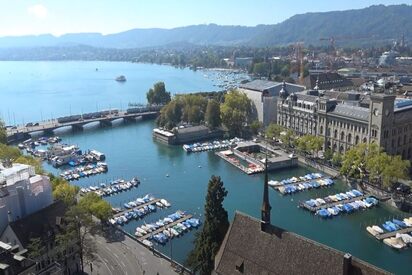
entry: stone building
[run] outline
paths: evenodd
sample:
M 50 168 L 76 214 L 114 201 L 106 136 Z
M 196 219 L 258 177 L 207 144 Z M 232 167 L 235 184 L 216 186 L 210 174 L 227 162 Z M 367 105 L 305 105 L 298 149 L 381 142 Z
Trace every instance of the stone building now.
M 400 155 L 405 159 L 412 160 L 412 100 L 406 99 L 400 99 L 393 95 L 381 94 L 372 94 L 368 102 L 369 106 L 361 105 L 362 99 L 358 101 L 344 101 L 326 96 L 320 91 L 308 91 L 304 93 L 289 92 L 286 86 L 281 90 L 278 105 L 278 124 L 294 130 L 298 135 L 310 134 L 324 137 L 325 142 L 324 149 L 329 148 L 335 152 L 343 152 L 360 143 L 377 143 L 388 153 L 394 155 Z
M 277 121 L 277 102 L 279 93 L 283 86 L 287 87 L 290 92 L 299 92 L 304 90 L 303 86 L 287 83 L 282 83 L 263 80 L 256 80 L 240 85 L 239 90 L 246 94 L 248 98 L 252 101 L 256 114 L 257 119 L 261 122 L 266 126 L 270 123 Z

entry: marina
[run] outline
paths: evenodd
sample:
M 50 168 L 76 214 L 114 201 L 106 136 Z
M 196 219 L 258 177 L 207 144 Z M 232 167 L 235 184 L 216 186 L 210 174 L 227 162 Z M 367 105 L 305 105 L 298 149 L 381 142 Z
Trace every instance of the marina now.
M 263 175 L 259 174 L 248 176 L 210 151 L 199 154 L 188 154 L 179 146 L 167 146 L 152 140 L 152 129 L 156 127 L 154 121 L 148 120 L 140 123 L 123 124 L 118 122 L 113 128 L 93 126 L 87 127 L 80 133 L 72 133 L 70 129 L 57 130 L 57 134 L 70 144 L 76 144 L 82 148 L 96 148 L 105 153 L 110 170 L 105 174 L 96 175 L 92 178 L 82 178 L 71 183 L 81 187 L 88 187 L 94 183 L 104 182 L 108 179 L 124 178 L 129 179 L 138 174 L 142 184 L 128 192 L 121 192 L 104 198 L 113 205 L 119 206 L 140 194 L 152 193 L 175 203 L 168 209 L 172 212 L 183 209 L 200 219 L 204 204 L 204 195 L 211 174 L 220 175 L 228 192 L 224 205 L 229 215 L 229 221 L 233 220 L 233 213 L 238 210 L 258 218 L 260 213 L 261 196 L 250 196 L 262 192 Z M 30 116 L 35 122 L 69 113 L 67 99 L 75 96 L 80 99 L 76 104 L 71 106 L 73 113 L 91 112 L 99 109 L 121 108 L 121 101 L 125 105 L 128 101 L 144 102 L 146 90 L 158 80 L 152 76 L 162 76 L 169 90 L 182 92 L 214 90 L 211 85 L 196 73 L 185 69 L 177 70 L 172 67 L 143 64 L 134 64 L 115 62 L 44 62 L 40 63 L 30 62 L 1 62 L 0 70 L 7 77 L 2 80 L 4 87 L 13 85 L 13 92 L 5 88 L 0 95 L 3 114 L 7 124 L 13 124 L 13 112 L 19 124 Z M 373 224 L 379 219 L 401 215 L 399 211 L 383 203 L 378 207 L 374 207 L 360 215 L 348 215 L 340 219 L 330 219 L 326 222 L 295 207 L 298 201 L 307 201 L 311 196 L 323 198 L 328 195 L 347 191 L 347 184 L 336 178 L 335 183 L 330 187 L 316 189 L 310 192 L 296 192 L 293 197 L 283 196 L 273 189 L 269 190 L 270 202 L 273 208 L 282 210 L 270 212 L 273 223 L 323 244 L 344 251 L 396 274 L 410 274 L 412 249 L 399 251 L 392 249 L 370 237 L 362 224 Z M 173 240 L 173 259 L 183 263 L 193 246 L 195 231 L 187 231 L 183 236 Z M 278 181 L 298 175 L 319 172 L 314 169 L 301 165 L 269 173 L 269 178 Z M 47 86 L 49 91 L 55 91 L 53 95 L 40 92 L 45 83 L 30 73 L 38 72 L 51 78 L 63 80 L 56 86 L 52 81 Z M 131 220 L 126 224 L 122 224 L 122 229 L 134 235 L 136 229 L 144 220 Z M 164 217 L 166 211 L 150 212 L 145 221 L 152 222 Z M 120 72 L 124 73 L 128 79 L 127 85 L 118 85 L 112 78 Z M 170 256 L 171 241 L 156 248 L 163 253 Z M 47 171 L 56 174 L 61 173 L 45 161 L 44 166 Z M 38 95 L 32 99 L 26 95 L 30 89 Z M 99 80 L 96 81 L 95 67 L 99 68 Z M 19 81 L 22 77 L 33 82 L 28 86 L 26 81 Z M 40 109 L 48 110 L 41 119 Z M 74 77 L 66 78 L 65 73 L 70 73 Z M 9 109 L 11 120 L 7 114 Z M 25 69 L 21 71 L 22 63 Z
M 202 143 L 184 144 L 183 147 L 184 150 L 189 153 L 192 152 L 202 152 L 214 150 L 218 150 L 227 149 L 236 146 L 238 142 L 240 142 L 244 140 L 236 137 L 235 138 L 228 140 L 219 140 L 208 142 Z
M 401 249 L 409 247 L 407 246 L 412 246 L 412 217 L 408 218 L 404 218 L 403 221 L 395 218 L 391 220 L 385 221 L 381 226 L 374 225 L 365 227 L 368 233 L 369 233 L 377 239 L 383 241 L 387 245 L 391 247 L 397 249 Z

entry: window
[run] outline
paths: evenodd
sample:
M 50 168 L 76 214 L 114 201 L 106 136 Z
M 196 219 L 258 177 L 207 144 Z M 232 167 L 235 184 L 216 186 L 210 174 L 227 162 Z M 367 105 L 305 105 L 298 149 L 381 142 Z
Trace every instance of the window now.
M 350 133 L 349 132 L 347 139 L 348 143 L 351 143 L 352 141 L 352 137 Z
M 343 131 L 342 131 L 340 135 L 340 140 L 344 141 L 345 135 Z
M 356 146 L 359 142 L 359 137 L 357 134 L 355 137 L 355 144 Z

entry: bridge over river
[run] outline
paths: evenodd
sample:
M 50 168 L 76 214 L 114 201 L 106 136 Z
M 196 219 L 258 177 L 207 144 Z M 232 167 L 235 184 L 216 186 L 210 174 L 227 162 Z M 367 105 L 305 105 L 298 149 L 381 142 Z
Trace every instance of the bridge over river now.
M 116 120 L 123 119 L 123 121 L 135 121 L 137 118 L 148 119 L 157 117 L 162 106 L 152 106 L 149 108 L 132 108 L 125 111 L 106 111 L 108 114 L 100 115 L 104 112 L 95 112 L 101 116 L 97 116 L 76 115 L 72 115 L 68 117 L 63 117 L 44 121 L 29 123 L 25 125 L 20 125 L 7 128 L 7 142 L 10 143 L 16 142 L 30 138 L 32 133 L 37 132 L 42 132 L 49 135 L 54 134 L 54 130 L 64 127 L 70 127 L 74 130 L 82 130 L 86 124 L 99 122 L 101 126 L 111 126 L 113 121 Z

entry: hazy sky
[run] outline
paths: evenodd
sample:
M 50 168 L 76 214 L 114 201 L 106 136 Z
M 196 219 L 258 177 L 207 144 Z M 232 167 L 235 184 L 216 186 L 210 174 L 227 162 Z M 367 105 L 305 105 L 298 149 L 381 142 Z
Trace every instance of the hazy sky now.
M 253 26 L 259 24 L 272 24 L 280 22 L 295 14 L 320 11 L 355 9 L 361 8 L 376 4 L 398 4 L 405 3 L 411 5 L 412 0 L 397 1 L 385 0 L 268 0 L 45 0 L 41 1 L 21 0 L 0 0 L 0 36 L 51 33 L 57 35 L 75 32 L 100 32 L 105 34 L 118 32 L 134 28 L 150 28 L 154 27 L 169 28 L 197 24 L 214 23 L 224 25 L 244 25 Z

